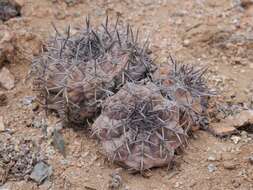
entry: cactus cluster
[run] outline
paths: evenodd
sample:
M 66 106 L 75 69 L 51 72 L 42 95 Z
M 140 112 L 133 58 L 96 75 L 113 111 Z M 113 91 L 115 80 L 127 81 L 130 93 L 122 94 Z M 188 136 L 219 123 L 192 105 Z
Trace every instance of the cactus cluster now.
M 203 77 L 206 70 L 176 63 L 172 58 L 171 63 L 165 64 L 160 67 L 152 60 L 147 41 L 141 45 L 138 32 L 134 33 L 129 24 L 125 27 L 117 20 L 115 24 L 109 24 L 107 16 L 105 23 L 95 29 L 91 25 L 90 20 L 86 19 L 86 27 L 72 36 L 69 27 L 66 35 L 60 34 L 56 29 L 56 36 L 49 43 L 42 55 L 33 61 L 36 71 L 36 84 L 43 95 L 46 107 L 57 112 L 62 120 L 83 126 L 88 119 L 94 122 L 91 126 L 93 133 L 101 142 L 107 156 L 112 160 L 129 169 L 142 172 L 150 168 L 167 165 L 173 160 L 176 152 L 187 144 L 187 138 L 192 126 L 197 125 L 205 125 L 207 121 L 205 111 L 207 107 L 207 100 L 209 92 Z

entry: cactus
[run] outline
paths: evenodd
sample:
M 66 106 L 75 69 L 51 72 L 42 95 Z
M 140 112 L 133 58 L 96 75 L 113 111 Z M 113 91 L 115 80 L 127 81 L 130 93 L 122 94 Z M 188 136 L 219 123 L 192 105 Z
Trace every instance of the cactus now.
M 105 153 L 111 160 L 131 170 L 142 172 L 153 167 L 157 167 L 170 164 L 177 152 L 187 145 L 187 138 L 193 126 L 205 126 L 207 122 L 206 110 L 208 98 L 211 94 L 204 79 L 205 69 L 195 69 L 195 67 L 176 63 L 172 58 L 172 64 L 167 64 L 157 69 L 150 56 L 147 40 L 142 47 L 138 39 L 138 32 L 134 35 L 130 26 L 125 27 L 119 24 L 118 18 L 115 25 L 109 25 L 107 16 L 105 23 L 95 30 L 90 24 L 90 20 L 86 18 L 86 27 L 77 34 L 71 35 L 69 27 L 66 35 L 60 34 L 56 28 L 56 37 L 51 41 L 42 55 L 33 61 L 37 77 L 36 83 L 43 95 L 46 107 L 57 112 L 63 120 L 72 123 L 84 125 L 85 121 L 91 119 L 95 122 L 91 126 L 92 131 L 101 142 Z
M 61 118 L 66 120 L 69 123 L 83 124 L 87 119 L 94 118 L 100 111 L 101 104 L 107 97 L 116 93 L 126 81 L 136 82 L 148 76 L 153 69 L 153 64 L 148 51 L 147 42 L 141 48 L 138 39 L 138 32 L 134 35 L 132 28 L 129 25 L 125 28 L 119 24 L 118 18 L 114 25 L 109 25 L 107 16 L 105 23 L 98 29 L 93 29 L 88 18 L 86 20 L 86 27 L 77 34 L 71 36 L 70 27 L 69 27 L 65 36 L 60 34 L 56 28 L 56 37 L 50 43 L 42 55 L 34 61 L 34 67 L 36 72 L 37 78 L 36 82 L 46 101 L 45 104 L 49 109 L 57 111 Z
M 116 94 L 105 101 L 102 112 L 93 125 L 93 131 L 100 140 L 108 157 L 117 163 L 131 170 L 142 172 L 153 167 L 168 165 L 173 161 L 176 152 L 178 152 L 187 145 L 187 139 L 193 126 L 205 126 L 207 119 L 205 111 L 207 107 L 207 97 L 211 95 L 202 76 L 205 72 L 205 69 L 195 69 L 194 67 L 175 63 L 172 59 L 172 64 L 166 64 L 162 74 L 157 74 L 163 71 L 159 68 L 152 78 L 152 82 L 140 84 L 128 83 Z
M 186 145 L 186 135 L 183 129 L 179 122 L 180 111 L 175 102 L 168 100 L 162 96 L 159 89 L 154 84 L 150 83 L 143 85 L 139 84 L 127 83 L 118 93 L 113 96 L 108 98 L 105 103 L 101 114 L 93 124 L 93 129 L 94 133 L 101 141 L 106 153 L 109 158 L 122 166 L 134 171 L 143 171 L 150 168 L 167 165 L 174 159 L 174 153 Z

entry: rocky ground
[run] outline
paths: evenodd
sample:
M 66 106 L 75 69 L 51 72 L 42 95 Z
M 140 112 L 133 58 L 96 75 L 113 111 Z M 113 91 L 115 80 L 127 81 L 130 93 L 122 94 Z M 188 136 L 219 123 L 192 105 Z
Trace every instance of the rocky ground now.
M 22 176 L 14 176 L 15 170 L 7 171 L 2 169 L 4 162 L 0 159 L 0 189 L 84 189 L 91 190 L 114 189 L 144 190 L 179 189 L 194 189 L 198 190 L 207 189 L 234 189 L 249 190 L 253 189 L 253 150 L 252 115 L 250 109 L 252 108 L 253 76 L 253 2 L 249 0 L 199 0 L 171 1 L 161 0 L 157 1 L 145 0 L 132 1 L 108 0 L 98 0 L 94 1 L 84 0 L 16 0 L 17 6 L 21 8 L 20 13 L 10 12 L 14 15 L 6 20 L 0 21 L 0 124 L 0 143 L 8 149 L 0 150 L 1 156 L 9 154 L 7 150 L 20 153 L 16 159 L 27 155 L 26 159 L 31 165 L 35 159 L 41 164 L 33 169 L 39 168 L 47 178 L 42 182 L 37 173 L 32 177 L 27 174 Z M 55 32 L 52 23 L 63 33 L 70 24 L 73 34 L 85 24 L 85 16 L 89 15 L 95 25 L 104 20 L 106 14 L 113 18 L 119 15 L 122 19 L 140 29 L 143 37 L 150 36 L 152 52 L 158 57 L 157 62 L 165 62 L 170 54 L 180 62 L 192 64 L 209 68 L 207 79 L 210 86 L 219 92 L 214 101 L 224 106 L 219 111 L 225 110 L 225 114 L 234 113 L 235 108 L 240 107 L 238 115 L 228 117 L 224 119 L 220 118 L 212 121 L 210 125 L 213 129 L 212 133 L 204 131 L 196 131 L 191 139 L 187 148 L 177 159 L 172 168 L 162 168 L 154 169 L 142 176 L 138 174 L 131 174 L 108 161 L 102 153 L 99 143 L 91 137 L 89 131 L 77 130 L 66 128 L 62 129 L 57 117 L 52 114 L 46 116 L 42 106 L 35 101 L 36 93 L 32 86 L 32 80 L 29 76 L 33 57 L 38 55 L 48 38 Z M 29 149 L 30 153 L 18 151 L 32 146 L 31 141 L 39 148 Z M 29 164 L 25 167 L 17 171 L 30 171 Z M 214 133 L 224 137 L 214 137 Z M 240 131 L 235 133 L 235 127 Z M 12 166 L 10 161 L 7 166 Z

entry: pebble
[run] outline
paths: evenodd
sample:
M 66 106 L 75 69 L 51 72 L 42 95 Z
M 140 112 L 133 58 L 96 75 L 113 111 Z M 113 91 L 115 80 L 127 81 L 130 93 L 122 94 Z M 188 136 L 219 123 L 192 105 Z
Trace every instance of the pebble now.
M 46 124 L 47 126 L 47 124 L 44 118 L 36 117 L 35 118 L 33 121 L 31 126 L 34 128 L 43 128 Z
M 22 99 L 22 104 L 25 106 L 30 106 L 36 98 L 35 96 L 27 96 Z
M 47 164 L 41 161 L 42 162 L 37 163 L 33 169 L 32 174 L 31 172 L 30 178 L 39 184 L 40 184 L 47 178 L 51 176 L 52 172 L 52 166 L 50 166 Z
M 230 161 L 225 161 L 223 164 L 223 166 L 225 169 L 232 170 L 236 169 L 236 164 L 234 162 Z
M 221 160 L 221 155 L 217 155 L 211 154 L 213 155 L 209 155 L 207 159 L 209 161 L 217 161 Z
M 215 161 L 216 159 L 217 158 L 213 155 L 212 155 L 208 157 L 208 161 Z
M 189 39 L 185 39 L 183 42 L 183 45 L 186 47 L 188 47 L 190 43 L 190 40 Z
M 174 186 L 175 188 L 179 188 L 180 186 L 180 182 L 176 182 Z
M 4 123 L 3 119 L 4 121 L 3 116 L 0 116 L 0 132 L 4 132 L 5 131 L 5 127 Z
M 209 172 L 211 173 L 217 170 L 217 167 L 213 164 L 209 164 L 207 167 Z
M 7 95 L 3 93 L 2 95 L 0 92 L 0 106 L 6 106 L 8 104 L 8 100 Z
M 15 86 L 15 79 L 14 77 L 6 67 L 3 67 L 0 72 L 0 86 L 4 88 L 5 89 L 10 90 L 14 88 Z
M 65 147 L 65 143 L 64 139 L 62 135 L 59 131 L 55 130 L 53 132 L 53 146 L 57 149 L 58 149 L 59 152 L 65 157 L 66 157 Z
M 251 163 L 253 166 L 253 153 L 249 158 L 250 165 Z
M 241 137 L 233 135 L 231 138 L 231 140 L 235 143 L 233 144 L 238 144 L 241 139 Z

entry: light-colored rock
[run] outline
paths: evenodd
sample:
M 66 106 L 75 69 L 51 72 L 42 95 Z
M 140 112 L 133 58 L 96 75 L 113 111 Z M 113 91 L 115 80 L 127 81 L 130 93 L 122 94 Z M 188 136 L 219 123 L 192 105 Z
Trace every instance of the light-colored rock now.
M 0 132 L 1 132 L 5 131 L 5 127 L 4 123 L 3 119 L 4 121 L 3 116 L 0 116 Z
M 238 128 L 246 125 L 251 124 L 253 123 L 253 111 L 251 110 L 244 110 L 242 111 L 238 114 L 237 114 L 234 116 L 228 118 L 227 121 L 228 122 L 232 124 L 235 128 Z
M 209 164 L 207 167 L 209 172 L 211 173 L 217 170 L 217 167 L 213 164 Z
M 223 164 L 223 166 L 225 169 L 232 170 L 236 169 L 236 163 L 235 163 L 231 161 L 225 161 Z
M 232 141 L 236 144 L 238 144 L 241 139 L 241 137 L 233 135 L 231 138 Z
M 228 136 L 238 133 L 238 129 L 248 125 L 253 124 L 253 110 L 244 110 L 239 113 L 228 117 L 221 122 L 219 123 L 214 123 L 209 126 L 209 130 L 213 135 L 221 137 Z M 240 137 L 234 137 L 233 138 L 237 139 Z
M 16 56 L 15 60 L 18 61 L 25 59 L 28 60 L 32 59 L 32 56 L 36 56 L 37 55 L 41 52 L 43 45 L 42 39 L 37 35 L 33 33 L 29 32 L 25 30 L 20 30 L 16 32 L 15 33 L 15 37 L 14 44 L 16 52 Z
M 14 88 L 15 86 L 15 79 L 14 77 L 6 67 L 3 67 L 0 72 L 0 87 L 3 87 L 5 89 L 10 90 Z

